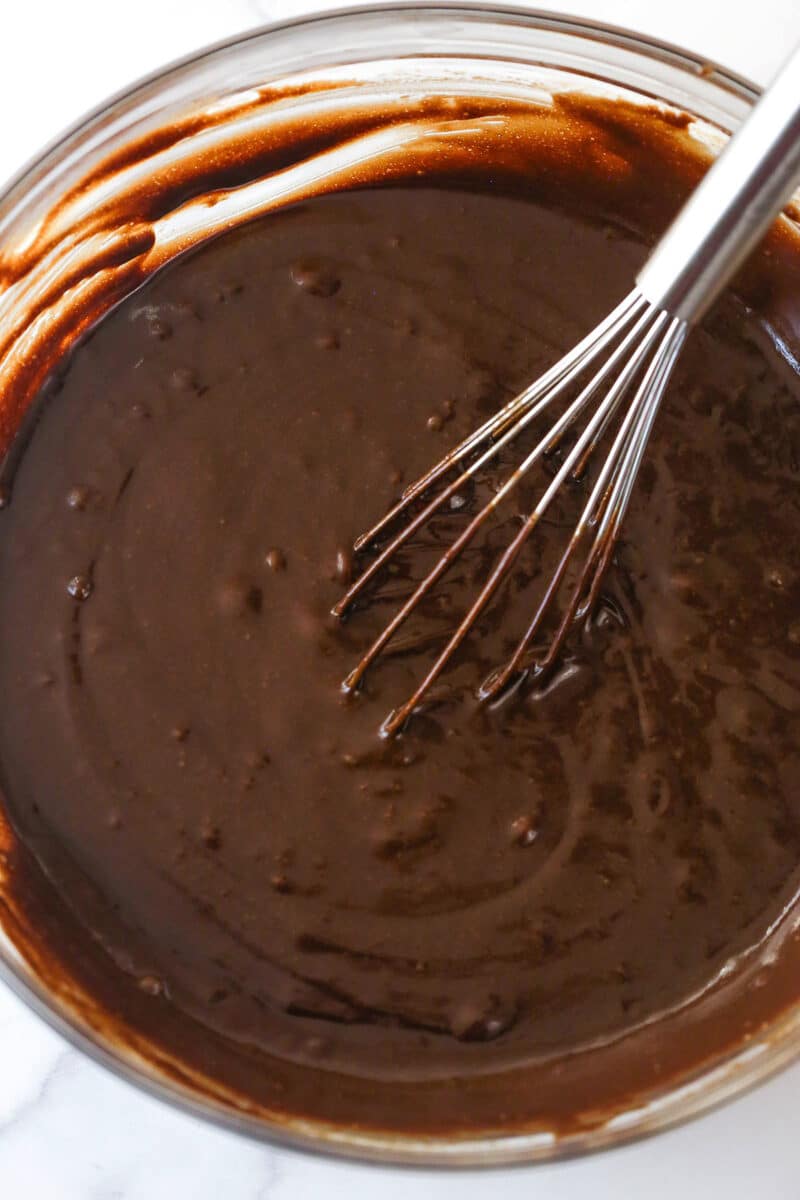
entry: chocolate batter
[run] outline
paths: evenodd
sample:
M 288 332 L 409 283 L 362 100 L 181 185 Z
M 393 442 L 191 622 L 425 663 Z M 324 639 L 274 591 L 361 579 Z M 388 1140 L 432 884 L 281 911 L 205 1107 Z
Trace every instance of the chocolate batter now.
M 537 537 L 424 711 L 392 742 L 376 736 L 383 715 L 409 694 L 543 482 L 535 474 L 483 539 L 470 548 L 350 700 L 339 685 L 398 603 L 529 444 L 524 442 L 406 548 L 361 608 L 342 626 L 327 615 L 355 571 L 350 545 L 410 481 L 564 351 L 628 290 L 656 227 L 617 221 L 591 189 L 559 203 L 523 181 L 498 183 L 487 164 L 481 173 L 314 197 L 228 235 L 168 266 L 102 321 L 42 388 L 11 448 L 0 479 L 0 767 L 7 811 L 18 839 L 9 858 L 13 889 L 54 965 L 89 992 L 139 1046 L 258 1110 L 421 1132 L 579 1124 L 599 1119 L 736 1044 L 794 998 L 795 950 L 776 941 L 800 883 L 800 383 L 773 338 L 800 294 L 800 259 L 787 237 L 759 275 L 759 311 L 729 294 L 691 340 L 669 391 L 602 601 L 545 687 L 526 685 L 494 710 L 477 704 L 474 689 L 511 651 L 582 500 L 573 494 Z

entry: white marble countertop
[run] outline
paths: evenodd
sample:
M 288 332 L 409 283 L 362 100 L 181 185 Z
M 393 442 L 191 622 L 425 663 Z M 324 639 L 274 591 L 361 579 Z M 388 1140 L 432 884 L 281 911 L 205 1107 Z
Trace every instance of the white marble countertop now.
M 796 1144 L 799 1133 L 800 1063 L 746 1097 L 690 1125 L 641 1144 L 572 1163 L 480 1173 L 401 1171 L 330 1161 L 251 1143 L 175 1112 L 115 1078 L 73 1050 L 29 1012 L 0 983 L 0 1196 L 13 1200 L 303 1200 L 324 1194 L 356 1200 L 404 1200 L 409 1192 L 435 1200 L 470 1200 L 501 1188 L 504 1200 L 534 1196 L 547 1200 L 605 1200 L 644 1196 L 651 1200 L 749 1199 L 757 1193 L 769 1200 L 800 1199 Z M 260 23 L 331 5 L 322 0 L 142 0 L 127 6 L 108 0 L 7 0 L 0 8 L 3 65 L 0 74 L 0 180 L 11 174 L 59 130 L 126 83 L 195 48 Z M 745 7 L 726 0 L 672 0 L 660 6 L 641 0 L 557 0 L 553 7 L 638 29 L 697 51 L 766 83 L 791 45 L 800 38 L 799 0 L 761 0 Z

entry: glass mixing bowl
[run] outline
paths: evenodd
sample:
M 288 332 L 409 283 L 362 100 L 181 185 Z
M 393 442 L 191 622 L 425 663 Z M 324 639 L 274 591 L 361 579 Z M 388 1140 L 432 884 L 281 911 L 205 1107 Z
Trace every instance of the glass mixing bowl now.
M 0 396 L 5 380 L 36 362 L 36 340 L 43 325 L 49 338 L 55 321 L 66 345 L 75 334 L 68 309 L 58 309 L 75 278 L 76 261 L 85 285 L 99 284 L 130 258 L 114 253 L 114 238 L 124 234 L 92 219 L 108 201 L 108 181 L 97 168 L 114 156 L 129 187 L 134 173 L 141 184 L 163 155 L 210 150 L 259 135 L 259 98 L 289 86 L 281 102 L 286 113 L 298 106 L 340 105 L 366 94 L 371 100 L 438 93 L 528 97 L 545 104 L 555 92 L 580 91 L 641 103 L 662 102 L 692 115 L 692 132 L 715 153 L 745 116 L 759 93 L 750 83 L 684 51 L 613 28 L 545 13 L 444 5 L 401 5 L 326 14 L 263 29 L 185 59 L 117 96 L 63 136 L 8 185 L 0 200 Z M 164 1071 L 92 1015 L 91 999 L 54 986 L 24 947 L 9 907 L 2 855 L 10 834 L 0 820 L 0 975 L 25 1003 L 76 1046 L 124 1078 L 172 1104 L 247 1134 L 310 1149 L 386 1161 L 467 1166 L 535 1161 L 607 1147 L 683 1121 L 761 1081 L 793 1058 L 800 1046 L 800 1004 L 743 1047 L 692 1078 L 599 1126 L 559 1137 L 547 1132 L 434 1139 L 335 1127 L 298 1119 L 267 1120 L 246 1111 L 236 1100 Z M 156 244 L 179 252 L 184 229 L 171 215 L 186 198 L 185 190 L 159 208 Z M 139 279 L 119 274 L 114 288 L 99 287 L 97 316 Z M 157 132 L 178 123 L 182 136 L 165 151 Z M 36 296 L 41 301 L 35 322 L 24 318 Z M 16 417 L 5 413 L 7 432 Z

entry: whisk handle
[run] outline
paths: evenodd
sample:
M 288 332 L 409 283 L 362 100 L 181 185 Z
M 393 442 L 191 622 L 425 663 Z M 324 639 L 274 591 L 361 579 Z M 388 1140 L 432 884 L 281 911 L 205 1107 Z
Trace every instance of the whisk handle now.
M 760 239 L 800 182 L 800 49 L 799 45 L 700 183 L 656 247 L 637 278 L 638 288 L 654 305 L 687 322 L 697 322 Z

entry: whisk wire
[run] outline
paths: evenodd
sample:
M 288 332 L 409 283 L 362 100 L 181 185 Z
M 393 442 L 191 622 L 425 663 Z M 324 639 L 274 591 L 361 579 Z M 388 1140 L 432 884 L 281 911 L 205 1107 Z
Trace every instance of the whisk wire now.
M 496 562 L 470 608 L 411 697 L 389 715 L 380 730 L 387 737 L 397 732 L 412 714 L 474 626 L 569 476 L 579 477 L 610 426 L 631 386 L 641 376 L 635 395 L 620 424 L 574 532 L 527 629 L 508 662 L 485 681 L 478 694 L 483 699 L 496 698 L 513 677 L 531 669 L 523 663 L 562 585 L 569 567 L 589 534 L 594 534 L 590 550 L 546 654 L 532 667 L 537 674 L 550 669 L 573 622 L 595 602 L 599 583 L 606 568 L 667 377 L 682 344 L 686 325 L 651 305 L 635 290 L 586 338 L 530 388 L 526 389 L 405 491 L 399 503 L 355 544 L 358 549 L 369 545 L 435 483 L 488 440 L 490 444 L 391 538 L 332 610 L 340 617 L 398 549 L 480 470 L 580 377 L 599 355 L 613 347 L 566 409 L 416 586 L 341 686 L 348 692 L 358 687 L 365 673 L 427 593 L 449 569 L 480 528 L 538 461 L 558 447 L 566 433 L 585 413 L 602 384 L 608 387 L 537 503 Z
M 684 341 L 688 327 L 676 318 L 670 324 L 646 372 L 595 483 L 568 545 L 528 628 L 508 662 L 486 680 L 479 690 L 479 696 L 484 700 L 496 697 L 522 667 L 524 658 L 536 637 L 570 563 L 588 534 L 595 531 L 590 550 L 555 634 L 544 657 L 533 665 L 537 673 L 546 674 L 554 665 L 571 626 L 585 618 L 594 606 L 623 521 L 664 387 Z
M 391 713 L 380 729 L 385 736 L 390 736 L 400 729 L 435 682 L 462 643 L 512 567 L 523 547 L 547 511 L 550 505 L 608 417 L 618 406 L 629 385 L 643 367 L 649 352 L 668 319 L 667 314 L 658 313 L 636 352 L 628 358 L 623 369 L 535 507 L 500 557 L 471 607 L 423 680 L 408 700 Z M 604 477 L 592 491 L 593 510 L 614 475 L 636 422 L 636 417 L 656 374 L 658 354 L 646 374 L 626 415 L 601 473 Z M 523 652 L 532 641 L 558 590 L 567 568 L 581 539 L 577 534 L 582 531 L 580 524 L 547 589 L 528 637 L 523 638 Z M 540 669 L 544 671 L 550 668 L 572 623 L 588 573 L 587 563 Z M 509 487 L 529 471 L 545 438 L 503 486 Z M 497 694 L 514 672 L 505 669 L 490 687 L 482 689 L 483 698 Z M 475 519 L 475 523 L 489 515 L 487 505 Z M 515 669 L 523 655 L 514 652 Z M 613 489 L 609 496 L 609 512 L 613 501 Z M 413 609 L 415 603 L 410 605 L 406 617 Z
M 563 434 L 585 408 L 601 383 L 625 357 L 631 344 L 646 326 L 652 315 L 645 311 L 608 360 L 583 389 L 558 420 L 441 557 L 388 624 L 343 683 L 343 690 L 350 691 L 357 687 L 366 671 L 421 600 L 445 573 L 495 509 L 501 504 L 531 468 Z M 527 411 L 494 443 L 453 482 L 434 498 L 382 551 L 333 610 L 335 616 L 341 616 L 368 582 L 394 554 L 443 504 L 474 473 L 488 463 L 503 446 L 516 438 L 521 431 L 563 387 L 562 383 L 551 389 L 534 408 Z M 618 382 L 612 388 L 589 428 L 590 433 L 608 407 L 618 401 L 630 362 Z M 541 507 L 545 511 L 565 474 L 563 467 L 554 480 Z M 572 451 L 566 467 L 567 474 L 579 453 Z

